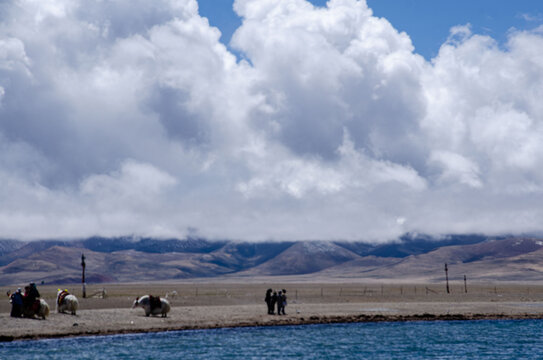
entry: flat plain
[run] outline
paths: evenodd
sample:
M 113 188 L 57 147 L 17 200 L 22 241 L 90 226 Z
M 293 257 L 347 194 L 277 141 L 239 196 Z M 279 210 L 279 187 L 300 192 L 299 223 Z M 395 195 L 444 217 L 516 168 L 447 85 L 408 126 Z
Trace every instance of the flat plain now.
M 465 286 L 463 282 L 452 282 L 447 293 L 445 284 L 438 283 L 358 282 L 352 279 L 323 279 L 300 276 L 281 277 L 219 278 L 186 282 L 110 284 L 88 285 L 86 289 L 87 298 L 82 298 L 81 285 L 73 284 L 66 286 L 38 286 L 39 291 L 51 308 L 50 316 L 46 320 L 15 318 L 9 316 L 10 305 L 7 297 L 0 304 L 0 340 L 5 341 L 57 337 L 179 330 L 245 326 L 265 326 L 343 322 L 437 320 L 502 319 L 543 318 L 543 285 L 535 283 L 476 283 Z M 167 318 L 155 317 L 146 317 L 142 308 L 130 308 L 136 297 L 147 294 L 166 296 L 173 307 Z M 267 315 L 264 300 L 265 291 L 269 288 L 287 290 L 288 303 L 285 315 Z M 76 316 L 57 313 L 54 308 L 57 288 L 66 288 L 79 298 L 80 306 Z M 0 287 L 3 293 L 14 288 Z

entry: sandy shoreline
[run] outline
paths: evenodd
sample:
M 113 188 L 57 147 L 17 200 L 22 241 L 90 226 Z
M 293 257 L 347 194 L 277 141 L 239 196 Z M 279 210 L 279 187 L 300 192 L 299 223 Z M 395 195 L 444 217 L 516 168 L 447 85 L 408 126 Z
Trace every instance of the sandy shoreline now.
M 0 341 L 22 340 L 67 337 L 217 328 L 333 323 L 396 321 L 474 320 L 489 319 L 543 319 L 543 286 L 484 286 L 473 288 L 468 295 L 458 291 L 454 294 L 439 293 L 435 290 L 421 291 L 428 287 L 419 285 L 419 291 L 412 285 L 389 285 L 385 288 L 375 284 L 373 288 L 359 284 L 343 284 L 337 290 L 334 284 L 289 284 L 289 303 L 284 316 L 267 315 L 263 297 L 266 286 L 258 284 L 216 284 L 198 285 L 197 290 L 187 285 L 176 285 L 180 295 L 171 299 L 172 309 L 167 318 L 145 317 L 142 308 L 130 309 L 135 294 L 145 294 L 151 285 L 108 285 L 109 295 L 106 299 L 90 298 L 82 299 L 77 316 L 56 313 L 54 306 L 54 288 L 41 287 L 41 291 L 51 308 L 51 315 L 45 320 L 14 318 L 9 317 L 9 307 L 4 304 L 0 308 Z M 162 284 L 150 289 L 155 293 L 160 293 L 167 289 L 172 289 L 172 285 Z
M 155 317 L 145 317 L 142 309 L 112 309 L 82 310 L 75 316 L 52 312 L 47 320 L 10 318 L 8 314 L 0 314 L 1 327 L 0 332 L 0 341 L 29 340 L 35 339 L 151 332 L 239 327 L 268 326 L 361 322 L 402 321 L 476 320 L 489 319 L 543 319 L 543 303 L 506 303 L 497 304 L 487 303 L 390 303 L 372 304 L 366 303 L 289 305 L 287 315 L 281 316 L 263 314 L 263 306 L 251 305 L 229 306 L 174 307 L 167 318 Z

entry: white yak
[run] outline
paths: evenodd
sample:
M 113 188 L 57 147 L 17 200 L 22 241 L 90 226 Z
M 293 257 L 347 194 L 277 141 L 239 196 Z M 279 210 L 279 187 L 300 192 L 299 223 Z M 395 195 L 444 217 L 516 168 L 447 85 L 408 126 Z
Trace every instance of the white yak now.
M 156 315 L 161 314 L 162 317 L 167 317 L 167 314 L 170 310 L 170 306 L 169 302 L 165 299 L 158 297 L 153 297 L 149 295 L 145 295 L 136 299 L 133 304 L 132 308 L 141 307 L 145 310 L 145 315 L 147 316 L 151 315 Z
M 66 311 L 70 311 L 71 315 L 75 315 L 79 305 L 77 297 L 71 294 L 66 290 L 58 289 L 57 295 L 56 306 L 58 313 L 63 313 Z
M 44 299 L 36 299 L 36 302 L 39 302 L 39 304 L 35 310 L 34 306 L 33 306 L 29 308 L 23 308 L 23 314 L 24 316 L 29 318 L 33 318 L 37 316 L 45 320 L 47 316 L 49 316 L 50 311 L 49 307 L 47 303 Z

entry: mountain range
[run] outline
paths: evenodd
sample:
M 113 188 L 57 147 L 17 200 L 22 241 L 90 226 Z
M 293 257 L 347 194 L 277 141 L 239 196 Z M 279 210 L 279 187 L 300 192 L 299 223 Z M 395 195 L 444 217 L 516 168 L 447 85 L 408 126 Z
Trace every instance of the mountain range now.
M 376 244 L 361 242 L 323 241 L 258 242 L 212 241 L 198 238 L 176 239 L 160 239 L 127 237 L 111 238 L 96 237 L 76 240 L 45 240 L 24 242 L 16 240 L 0 240 L 0 285 L 23 284 L 31 281 L 50 284 L 77 283 L 81 281 L 81 255 L 86 255 L 86 283 L 150 281 L 161 281 L 198 278 L 305 275 L 323 278 L 338 279 L 413 281 L 442 281 L 445 275 L 444 264 L 448 263 L 450 280 L 461 280 L 466 274 L 471 280 L 492 281 L 543 281 L 543 238 L 526 236 L 509 236 L 491 237 L 480 235 L 451 235 L 438 238 L 416 234 L 407 234 L 394 242 L 383 244 Z

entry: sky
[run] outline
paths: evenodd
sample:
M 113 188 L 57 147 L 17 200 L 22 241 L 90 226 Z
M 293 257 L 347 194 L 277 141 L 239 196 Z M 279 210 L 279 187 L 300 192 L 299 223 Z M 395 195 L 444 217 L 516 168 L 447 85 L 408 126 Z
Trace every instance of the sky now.
M 309 2 L 305 0 L 156 0 L 21 0 L 0 2 L 0 237 L 26 240 L 102 236 L 200 237 L 246 241 L 283 240 L 353 240 L 377 242 L 392 240 L 408 232 L 439 236 L 453 233 L 516 234 L 541 232 L 543 228 L 543 16 L 543 4 L 538 1 L 445 1 L 339 0 Z
M 526 0 L 506 1 L 484 0 L 473 1 L 467 0 L 446 1 L 426 0 L 367 0 L 368 6 L 372 9 L 374 16 L 386 18 L 398 31 L 406 32 L 410 37 L 417 53 L 429 60 L 437 55 L 440 47 L 448 38 L 450 30 L 453 26 L 471 24 L 473 32 L 490 36 L 501 44 L 506 43 L 508 32 L 513 29 L 531 29 L 540 25 L 543 20 L 543 4 L 536 0 Z M 242 20 L 232 8 L 233 0 L 199 0 L 199 14 L 208 18 L 211 24 L 221 30 L 221 41 L 227 46 L 236 29 L 241 25 Z M 310 3 L 316 6 L 325 7 L 328 0 L 311 0 Z

